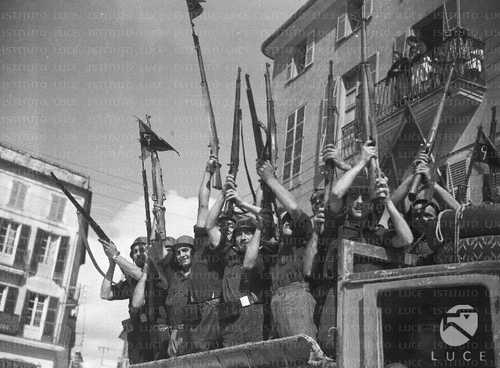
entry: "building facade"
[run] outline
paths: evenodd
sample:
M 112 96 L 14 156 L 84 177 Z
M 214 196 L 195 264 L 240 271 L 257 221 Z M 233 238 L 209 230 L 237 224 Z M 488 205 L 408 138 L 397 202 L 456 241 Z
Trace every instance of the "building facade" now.
M 79 226 L 76 212 L 64 195 L 55 185 L 50 176 L 51 171 L 58 177 L 86 209 L 90 210 L 91 196 L 88 177 L 7 146 L 0 145 L 0 252 L 0 361 L 8 366 L 19 367 L 65 368 L 69 366 L 71 349 L 74 344 L 79 291 L 77 280 L 79 269 L 85 258 L 85 251 L 78 234 Z
M 500 24 L 494 20 L 500 12 L 500 2 L 488 0 L 469 1 L 415 0 L 366 0 L 364 13 L 367 20 L 367 60 L 371 69 L 370 78 L 373 82 L 371 116 L 377 121 L 379 154 L 382 169 L 390 179 L 392 186 L 396 186 L 413 160 L 435 117 L 450 70 L 454 68 L 437 136 L 434 154 L 444 184 L 463 202 L 481 202 L 483 198 L 483 181 L 490 181 L 496 186 L 495 173 L 480 164 L 473 164 L 469 173 L 472 150 L 480 125 L 488 136 L 490 131 L 491 107 L 498 105 L 500 98 L 500 80 L 498 71 L 500 67 Z M 337 148 L 345 160 L 352 161 L 359 150 L 359 142 L 364 139 L 359 114 L 361 44 L 360 35 L 362 0 L 309 0 L 262 44 L 262 52 L 273 60 L 273 91 L 276 102 L 276 118 L 278 126 L 279 173 L 282 180 L 294 194 L 303 208 L 309 209 L 308 200 L 313 189 L 322 186 L 320 151 L 325 138 L 326 104 L 325 88 L 331 59 L 337 83 L 335 97 L 338 119 L 336 136 Z M 395 61 L 403 57 L 411 61 L 404 78 L 396 78 L 389 72 Z M 418 40 L 418 55 L 412 58 L 409 39 L 411 35 Z M 493 142 L 496 137 L 496 129 L 491 135 Z

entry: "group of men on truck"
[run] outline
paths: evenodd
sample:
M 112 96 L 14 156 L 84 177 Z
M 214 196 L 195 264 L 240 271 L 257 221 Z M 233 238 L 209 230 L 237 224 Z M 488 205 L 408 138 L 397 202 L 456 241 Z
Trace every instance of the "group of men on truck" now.
M 267 161 L 257 162 L 257 172 L 265 189 L 270 191 L 279 204 L 275 212 L 263 203 L 261 190 L 255 203 L 247 203 L 238 194 L 234 176 L 228 176 L 212 207 L 208 207 L 212 180 L 218 162 L 211 156 L 206 166 L 199 192 L 199 204 L 194 236 L 184 235 L 176 239 L 168 237 L 161 246 L 148 248 L 146 237 L 138 237 L 130 247 L 131 262 L 122 256 L 113 242 L 100 240 L 109 259 L 109 267 L 101 289 L 101 298 L 108 300 L 129 299 L 130 318 L 124 325 L 127 335 L 130 363 L 137 363 L 274 338 L 303 334 L 317 340 L 325 353 L 312 359 L 327 359 L 335 354 L 337 268 L 338 240 L 347 239 L 393 249 L 402 255 L 408 252 L 418 255 L 420 264 L 430 264 L 440 247 L 434 233 L 436 217 L 443 207 L 458 208 L 458 202 L 432 179 L 429 156 L 423 153 L 415 160 L 411 174 L 390 194 L 388 180 L 383 174 L 378 177 L 374 194 L 368 197 L 367 191 L 354 186 L 355 180 L 365 169 L 376 155 L 376 147 L 368 140 L 363 144 L 357 161 L 352 165 L 336 165 L 345 172 L 327 189 L 332 191 L 325 196 L 325 189 L 315 190 L 311 197 L 312 219 L 298 205 L 294 197 L 279 181 L 271 164 Z M 423 175 L 419 199 L 411 203 L 406 199 L 414 174 Z M 355 266 L 355 272 L 373 271 L 385 267 L 370 259 L 361 259 Z M 325 145 L 321 160 L 340 162 L 335 146 Z M 116 264 L 127 278 L 116 284 L 112 282 Z

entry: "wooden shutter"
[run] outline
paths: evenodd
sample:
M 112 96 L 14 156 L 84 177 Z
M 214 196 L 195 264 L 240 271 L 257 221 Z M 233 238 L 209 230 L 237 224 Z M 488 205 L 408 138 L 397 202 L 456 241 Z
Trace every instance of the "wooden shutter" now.
M 406 42 L 407 34 L 406 32 L 396 37 L 394 41 L 393 52 L 393 53 L 398 52 L 400 56 L 406 56 Z
M 63 236 L 60 241 L 60 244 L 57 256 L 55 267 L 53 280 L 60 285 L 62 285 L 64 274 L 66 260 L 68 251 L 69 243 L 69 237 Z
M 20 237 L 18 243 L 14 262 L 14 266 L 19 268 L 26 269 L 27 263 L 27 253 L 28 245 L 31 233 L 31 227 L 27 225 L 22 224 Z
M 45 235 L 46 238 L 47 234 L 44 230 L 38 229 L 36 235 L 34 247 L 31 258 L 30 268 L 30 272 L 34 274 L 37 272 L 38 264 L 39 260 L 39 256 L 41 252 L 42 248 L 42 240 Z
M 59 301 L 58 302 L 58 298 L 49 297 L 49 302 L 43 331 L 42 340 L 46 340 L 52 341 L 56 325 L 57 314 Z
M 373 0 L 365 0 L 364 4 L 365 10 L 365 17 L 368 18 L 373 15 Z
M 344 13 L 337 18 L 337 41 L 338 41 L 346 37 L 350 34 L 352 33 L 352 31 L 349 19 L 347 13 Z
M 305 68 L 306 67 L 312 63 L 314 59 L 315 37 L 315 31 L 313 31 L 308 34 L 306 42 L 305 64 Z
M 9 200 L 8 205 L 15 208 L 22 209 L 24 202 L 25 196 L 26 198 L 27 187 L 26 185 L 22 183 L 17 181 L 13 181 L 13 183 L 11 193 Z
M 66 199 L 56 195 L 52 195 L 52 200 L 49 212 L 48 218 L 51 220 L 61 222 L 64 214 L 64 211 L 66 203 Z
M 4 309 L 4 312 L 13 314 L 14 313 L 17 302 L 18 294 L 18 288 L 10 286 L 9 285 L 7 292 L 7 296 Z
M 21 325 L 26 325 L 30 324 L 31 314 L 32 313 L 28 313 L 28 308 L 30 299 L 32 298 L 34 294 L 32 292 L 28 291 L 27 290 L 25 297 L 24 304 L 21 317 Z

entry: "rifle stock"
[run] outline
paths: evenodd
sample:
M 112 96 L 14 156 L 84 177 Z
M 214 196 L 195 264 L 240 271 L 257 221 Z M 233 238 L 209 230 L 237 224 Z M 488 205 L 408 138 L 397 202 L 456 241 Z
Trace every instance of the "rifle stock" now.
M 434 147 L 438 129 L 440 124 L 446 98 L 450 84 L 454 69 L 454 67 L 452 66 L 449 73 L 439 105 L 426 141 L 424 147 L 422 151 L 430 156 Z M 409 200 L 413 202 L 416 198 L 418 187 L 422 180 L 422 174 L 416 174 L 414 177 L 409 190 L 408 195 Z
M 263 147 L 264 147 L 261 129 L 260 127 L 261 125 L 259 120 L 257 114 L 254 101 L 253 94 L 250 82 L 250 77 L 247 73 L 245 76 L 246 86 L 246 91 L 247 97 L 251 118 L 254 137 L 256 149 L 257 158 L 262 160 Z

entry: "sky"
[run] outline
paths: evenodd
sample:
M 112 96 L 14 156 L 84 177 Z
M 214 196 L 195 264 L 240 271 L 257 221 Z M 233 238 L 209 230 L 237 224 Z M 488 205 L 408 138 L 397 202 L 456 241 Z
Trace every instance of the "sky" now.
M 152 115 L 152 128 L 180 152 L 180 158 L 173 152 L 160 153 L 167 196 L 167 233 L 174 236 L 191 232 L 195 219 L 197 190 L 208 154 L 208 119 L 202 104 L 199 73 L 184 0 L 109 0 L 105 1 L 47 0 L 0 1 L 0 141 L 89 175 L 93 193 L 92 214 L 125 254 L 131 241 L 145 230 L 137 124 L 133 116 Z M 221 162 L 226 172 L 231 137 L 235 77 L 238 64 L 251 77 L 259 116 L 265 116 L 264 63 L 269 60 L 260 52 L 261 43 L 303 4 L 306 0 L 206 0 L 204 13 L 195 21 L 200 39 L 221 143 Z M 79 312 L 78 329 L 84 332 L 82 351 L 86 367 L 116 366 L 116 357 L 121 354 L 120 321 L 128 316 L 126 302 L 106 302 L 99 299 L 99 277 L 89 262 L 81 267 L 79 281 L 86 289 Z M 242 93 L 243 122 L 250 169 L 254 178 L 254 151 L 247 105 L 243 88 Z M 100 264 L 105 268 L 107 260 L 92 234 L 90 240 Z M 241 194 L 249 193 L 241 166 L 239 181 Z M 101 355 L 99 346 L 110 348 Z

